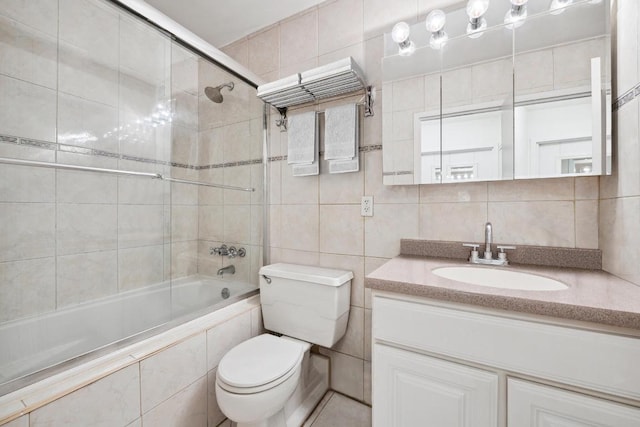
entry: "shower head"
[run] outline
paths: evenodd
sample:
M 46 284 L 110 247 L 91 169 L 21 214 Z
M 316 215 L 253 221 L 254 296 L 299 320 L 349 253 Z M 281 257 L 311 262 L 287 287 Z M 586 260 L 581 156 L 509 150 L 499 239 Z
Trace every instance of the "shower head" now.
M 221 88 L 227 87 L 231 92 L 234 88 L 234 82 L 228 82 L 230 83 L 225 83 L 216 87 L 206 87 L 204 91 L 206 96 L 212 101 L 216 103 L 223 103 L 223 97 L 221 93 Z

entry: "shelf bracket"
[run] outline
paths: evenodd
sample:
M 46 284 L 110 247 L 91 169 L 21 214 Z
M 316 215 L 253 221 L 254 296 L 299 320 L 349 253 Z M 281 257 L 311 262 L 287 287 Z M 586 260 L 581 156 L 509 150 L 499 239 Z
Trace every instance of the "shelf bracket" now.
M 275 122 L 276 126 L 280 127 L 280 132 L 286 132 L 287 130 L 287 108 L 278 108 L 278 110 L 280 114 L 280 119 L 276 119 Z
M 365 93 L 363 102 L 364 108 L 364 117 L 370 117 L 374 116 L 373 105 L 374 104 L 375 92 L 373 86 L 366 86 Z

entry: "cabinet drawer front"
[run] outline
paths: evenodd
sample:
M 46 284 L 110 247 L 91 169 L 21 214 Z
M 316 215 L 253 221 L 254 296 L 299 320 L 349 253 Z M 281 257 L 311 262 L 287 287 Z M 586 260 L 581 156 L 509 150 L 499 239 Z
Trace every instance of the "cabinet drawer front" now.
M 373 427 L 497 427 L 497 412 L 498 378 L 496 374 L 376 343 L 373 350 L 374 363 L 373 377 L 375 381 L 373 393 Z
M 372 332 L 374 339 L 457 358 L 589 389 L 640 400 L 640 339 L 501 317 L 435 306 L 419 302 L 408 302 L 375 295 L 373 303 L 373 315 Z
M 640 409 L 551 387 L 536 384 L 520 380 L 508 379 L 508 427 L 551 427 L 556 426 L 585 427 L 636 427 L 640 426 Z

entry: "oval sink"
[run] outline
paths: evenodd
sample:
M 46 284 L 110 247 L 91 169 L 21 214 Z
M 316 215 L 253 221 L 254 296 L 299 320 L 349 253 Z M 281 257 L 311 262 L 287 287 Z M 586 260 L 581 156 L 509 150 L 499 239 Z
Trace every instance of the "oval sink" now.
M 444 278 L 475 285 L 506 289 L 533 291 L 550 291 L 563 290 L 569 287 L 563 283 L 549 278 L 527 273 L 484 267 L 454 267 L 446 267 L 436 268 L 431 271 L 436 275 Z

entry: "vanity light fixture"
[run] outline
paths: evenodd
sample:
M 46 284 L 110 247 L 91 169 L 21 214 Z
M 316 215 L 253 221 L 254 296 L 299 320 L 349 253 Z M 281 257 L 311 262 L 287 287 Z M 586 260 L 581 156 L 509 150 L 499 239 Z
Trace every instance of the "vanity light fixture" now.
M 560 14 L 565 11 L 565 8 L 573 3 L 573 0 L 552 0 L 550 5 L 549 8 L 551 14 L 556 15 Z
M 425 23 L 427 30 L 432 33 L 429 42 L 431 48 L 436 49 L 441 49 L 446 43 L 448 39 L 447 33 L 443 30 L 446 20 L 446 14 L 441 10 L 437 9 L 432 11 L 427 15 Z
M 411 41 L 409 37 L 410 33 L 410 26 L 405 22 L 399 22 L 393 26 L 391 35 L 394 42 L 398 44 L 399 50 L 398 52 L 400 56 L 409 56 L 415 52 L 415 44 Z
M 511 0 L 511 7 L 505 15 L 504 19 L 504 23 L 507 24 L 507 28 L 512 29 L 520 27 L 523 24 L 527 17 L 527 4 L 528 0 Z
M 489 0 L 469 0 L 467 4 L 466 11 L 469 18 L 469 22 L 466 29 L 467 34 L 471 38 L 477 38 L 482 35 L 487 26 L 487 21 L 483 16 L 486 12 L 489 6 Z

